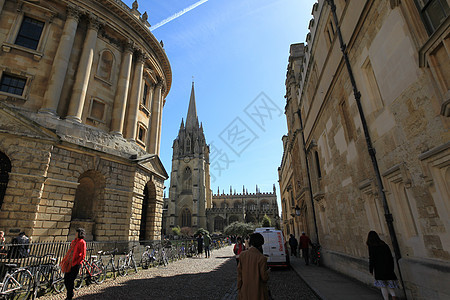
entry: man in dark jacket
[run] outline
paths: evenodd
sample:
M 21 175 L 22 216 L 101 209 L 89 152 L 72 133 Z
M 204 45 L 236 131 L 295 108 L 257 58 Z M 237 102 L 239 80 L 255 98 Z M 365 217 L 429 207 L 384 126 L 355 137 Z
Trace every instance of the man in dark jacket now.
M 302 255 L 305 260 L 305 264 L 308 265 L 309 265 L 309 245 L 312 245 L 312 243 L 310 239 L 305 233 L 306 232 L 302 232 L 302 236 L 300 238 L 300 248 L 302 251 Z
M 298 242 L 294 235 L 292 234 L 290 234 L 289 244 L 291 249 L 291 256 L 297 256 L 297 252 Z
M 29 239 L 26 235 L 25 232 L 21 232 L 17 237 L 13 238 L 12 243 L 14 246 L 11 247 L 11 257 L 14 258 L 24 258 L 29 256 Z

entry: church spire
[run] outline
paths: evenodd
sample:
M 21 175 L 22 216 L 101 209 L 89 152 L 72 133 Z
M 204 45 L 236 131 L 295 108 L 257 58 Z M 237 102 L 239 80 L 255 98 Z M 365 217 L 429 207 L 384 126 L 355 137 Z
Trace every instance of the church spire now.
M 187 117 L 185 125 L 186 129 L 191 129 L 196 127 L 197 125 L 198 119 L 196 109 L 195 97 L 194 88 L 194 82 L 192 82 L 192 86 L 190 99 Z

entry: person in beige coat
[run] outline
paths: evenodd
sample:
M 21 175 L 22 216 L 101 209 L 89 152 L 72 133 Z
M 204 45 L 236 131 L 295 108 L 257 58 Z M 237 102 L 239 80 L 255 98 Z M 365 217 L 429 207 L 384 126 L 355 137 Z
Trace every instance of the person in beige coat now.
M 237 284 L 238 292 L 238 300 L 252 300 L 269 299 L 269 296 L 267 284 L 269 277 L 267 263 L 267 258 L 262 253 L 262 246 L 264 243 L 264 237 L 258 233 L 254 233 L 250 236 L 250 240 L 249 242 L 250 248 L 240 254 L 238 268 L 238 280 Z

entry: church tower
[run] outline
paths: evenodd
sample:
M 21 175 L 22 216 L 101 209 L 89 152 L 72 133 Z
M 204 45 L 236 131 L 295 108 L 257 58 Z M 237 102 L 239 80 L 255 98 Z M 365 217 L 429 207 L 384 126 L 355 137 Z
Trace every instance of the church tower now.
M 199 124 L 196 107 L 194 88 L 194 82 L 192 85 L 190 99 L 186 122 L 182 120 L 177 138 L 173 141 L 173 148 L 172 169 L 170 177 L 169 200 L 167 204 L 166 219 L 166 233 L 171 234 L 171 228 L 178 226 L 183 227 L 190 227 L 194 233 L 198 228 L 207 228 L 206 208 L 211 208 L 211 198 L 209 160 L 209 146 L 207 145 L 203 130 L 202 124 Z

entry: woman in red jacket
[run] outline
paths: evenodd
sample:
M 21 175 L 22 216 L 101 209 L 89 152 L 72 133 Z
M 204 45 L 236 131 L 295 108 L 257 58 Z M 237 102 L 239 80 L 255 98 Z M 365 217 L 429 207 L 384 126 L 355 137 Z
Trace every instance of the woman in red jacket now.
M 86 255 L 86 242 L 84 241 L 85 235 L 85 230 L 82 228 L 78 228 L 76 231 L 76 237 L 71 243 L 70 248 L 64 257 L 63 261 L 69 261 L 70 270 L 63 270 L 64 274 L 64 283 L 66 287 L 67 291 L 67 299 L 72 299 L 74 295 L 74 282 L 77 276 L 81 266 L 81 264 Z

